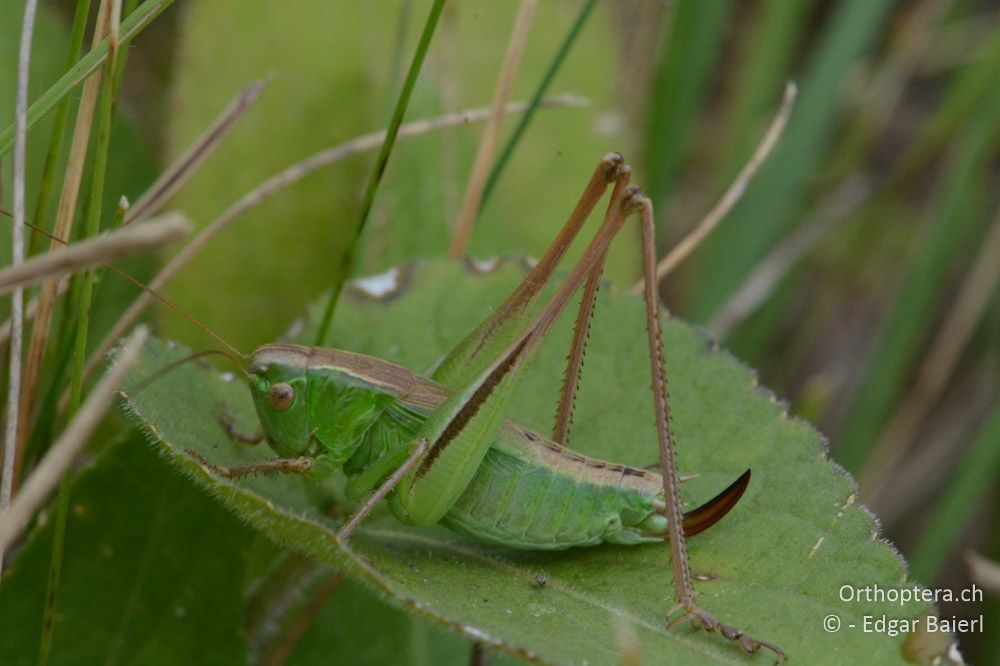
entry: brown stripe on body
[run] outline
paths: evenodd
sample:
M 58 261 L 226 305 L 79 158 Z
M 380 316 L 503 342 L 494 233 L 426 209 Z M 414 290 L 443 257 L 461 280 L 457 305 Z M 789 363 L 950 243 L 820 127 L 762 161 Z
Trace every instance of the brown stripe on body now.
M 253 353 L 252 362 L 258 364 L 281 363 L 292 365 L 303 365 L 309 369 L 329 368 L 342 371 L 380 388 L 397 397 L 403 405 L 416 411 L 427 413 L 438 407 L 451 394 L 448 390 L 400 365 L 378 358 L 336 349 L 280 344 L 272 344 L 260 348 Z M 500 436 L 503 442 L 539 464 L 565 469 L 570 473 L 600 484 L 617 485 L 651 494 L 661 494 L 663 481 L 658 474 L 585 456 L 509 419 L 503 422 Z
M 520 353 L 527 343 L 527 339 L 517 346 L 511 355 L 492 371 L 480 386 L 476 389 L 451 420 L 437 441 L 433 443 L 425 458 L 421 463 L 417 471 L 418 478 L 429 470 L 438 456 L 448 446 L 461 434 L 465 427 L 512 369 L 520 358 Z

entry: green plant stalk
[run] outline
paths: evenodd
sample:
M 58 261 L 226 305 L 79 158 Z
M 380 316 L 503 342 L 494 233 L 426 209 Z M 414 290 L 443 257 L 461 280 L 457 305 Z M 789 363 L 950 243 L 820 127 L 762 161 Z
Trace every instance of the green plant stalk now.
M 108 54 L 108 40 L 105 39 L 83 57 L 57 81 L 44 92 L 28 109 L 27 126 L 29 130 L 92 73 L 105 62 Z M 172 4 L 174 0 L 149 0 L 138 7 L 121 25 L 119 46 L 124 46 L 140 33 L 161 13 Z M 0 157 L 6 155 L 13 146 L 14 136 L 14 128 L 13 123 L 0 133 Z
M 588 0 L 579 13 L 544 75 L 530 101 L 528 106 L 496 161 L 487 179 L 483 192 L 480 205 L 480 211 L 484 208 L 487 200 L 514 151 L 527 128 L 556 75 L 559 71 L 597 3 L 597 0 Z
M 802 272 L 798 266 L 791 269 L 783 278 L 759 308 L 731 330 L 725 340 L 727 348 L 739 357 L 752 364 L 762 365 L 767 359 L 768 348 L 772 343 L 772 331 L 780 327 L 786 319 L 789 308 L 796 294 L 796 287 Z M 796 367 L 793 363 L 789 363 L 789 367 Z
M 55 434 L 64 423 L 60 423 L 62 415 L 58 410 L 58 400 L 64 389 L 66 378 L 73 360 L 74 347 L 72 343 L 67 342 L 56 346 L 54 359 L 49 359 L 50 375 L 45 395 L 33 420 L 31 435 L 26 444 L 22 460 L 27 461 L 40 457 L 55 438 Z M 80 299 L 82 274 L 75 274 L 70 276 L 69 286 L 64 296 L 58 300 L 55 306 L 59 310 L 54 319 L 58 329 L 53 339 L 62 342 L 75 340 L 78 321 L 76 314 Z
M 105 71 L 103 75 L 100 112 L 97 141 L 95 148 L 92 182 L 88 205 L 87 216 L 82 238 L 93 238 L 99 233 L 109 149 L 114 106 L 114 94 L 116 86 L 116 54 L 112 53 L 105 65 Z M 83 368 L 86 357 L 86 348 L 89 329 L 89 317 L 96 271 L 88 270 L 84 274 L 80 296 L 74 365 L 71 382 L 70 407 L 69 411 L 70 419 L 75 413 L 82 398 Z
M 769 115 L 793 66 L 801 35 L 815 8 L 815 0 L 802 0 L 790 3 L 783 0 L 769 0 L 758 7 L 740 58 L 736 58 L 736 69 L 731 77 L 734 91 L 723 121 L 724 139 L 711 144 L 717 151 L 716 186 L 722 189 L 728 186 L 752 153 L 762 120 Z M 727 335 L 727 345 L 742 358 L 754 364 L 761 363 L 762 350 L 770 341 L 770 334 L 784 315 L 789 289 L 779 286 L 763 306 L 746 320 Z M 692 285 L 703 279 L 694 273 L 698 266 L 691 264 Z M 767 331 L 767 337 L 756 334 Z
M 112 98 L 112 117 L 116 116 L 120 99 L 119 95 L 125 72 L 129 51 L 130 50 L 118 48 L 116 56 L 117 62 L 115 70 Z M 139 0 L 124 0 L 122 7 L 122 18 L 126 19 L 134 12 Z M 122 220 L 116 219 L 115 226 L 119 226 Z
M 68 118 L 72 105 L 72 98 L 66 95 L 60 103 L 57 110 L 48 150 L 43 167 L 34 219 L 37 226 L 45 226 L 51 201 L 51 194 L 54 183 L 54 176 L 57 165 L 60 161 Z M 79 57 L 82 47 L 91 0 L 78 0 L 71 30 L 70 44 L 67 55 L 66 70 L 71 69 Z M 29 255 L 39 252 L 42 235 L 33 228 L 29 245 Z
M 870 364 L 853 400 L 836 445 L 837 460 L 851 471 L 859 470 L 894 404 L 920 351 L 946 285 L 945 273 L 955 262 L 960 260 L 977 235 L 975 228 L 982 220 L 963 207 L 974 197 L 978 174 L 989 157 L 1000 128 L 995 104 L 982 108 L 977 121 L 957 140 L 944 172 L 947 179 L 941 187 L 937 208 L 905 272 L 897 298 L 886 318 L 886 324 L 870 352 Z
M 108 159 L 117 77 L 117 42 L 114 47 L 109 49 L 103 74 L 100 113 L 90 196 L 84 233 L 85 238 L 95 237 L 100 232 L 100 221 Z M 69 508 L 69 498 L 72 472 L 68 469 L 62 476 L 59 490 L 53 547 L 48 579 L 38 664 L 44 666 L 48 663 L 53 644 L 55 608 L 64 552 L 66 526 Z M 76 414 L 81 401 L 90 313 L 96 270 L 87 270 L 83 277 L 76 331 L 74 362 L 71 378 L 71 389 L 68 413 L 70 420 Z M 110 38 L 117 40 L 117 27 L 110 32 Z M 118 17 L 110 17 L 113 26 Z
M 398 89 L 400 82 L 405 61 L 405 46 L 412 13 L 412 2 L 405 1 L 400 3 L 396 18 L 396 24 L 392 48 L 392 55 L 389 60 L 389 64 L 386 90 L 387 94 L 384 111 L 384 122 L 390 122 L 395 108 L 390 104 L 392 100 L 391 95 Z
M 996 407 L 978 434 L 948 486 L 947 491 L 942 493 L 911 559 L 911 569 L 914 579 L 930 583 L 939 575 L 984 495 L 995 482 L 1000 471 L 1000 417 L 1000 407 Z
M 427 19 L 391 120 L 367 187 L 354 237 L 344 253 L 318 330 L 316 344 L 321 346 L 325 338 L 344 283 L 348 279 L 353 266 L 355 253 L 374 201 L 375 196 L 408 106 L 417 79 L 444 6 L 444 0 L 435 0 Z
M 681 168 L 693 145 L 696 127 L 701 115 L 701 108 L 708 92 L 714 66 L 721 54 L 721 45 L 727 29 L 727 18 L 732 10 L 732 0 L 717 0 L 710 2 L 699 0 L 686 0 L 677 4 L 672 17 L 667 44 L 657 68 L 650 97 L 645 141 L 646 153 L 643 158 L 648 174 L 647 189 L 654 205 L 660 206 L 667 200 L 676 186 Z M 662 232 L 657 234 L 661 245 L 665 240 Z
M 57 500 L 52 549 L 52 555 L 48 572 L 43 622 L 38 659 L 39 666 L 47 666 L 52 652 L 54 628 L 54 611 L 57 593 L 62 567 L 62 557 L 65 547 L 66 526 L 69 512 L 69 501 L 71 481 L 71 474 L 68 470 L 61 476 Z
M 745 41 L 745 49 L 742 56 L 736 59 L 732 80 L 735 89 L 731 100 L 727 105 L 724 129 L 725 139 L 717 144 L 718 156 L 717 184 L 724 189 L 734 178 L 753 151 L 759 129 L 773 111 L 774 102 L 780 95 L 795 57 L 799 38 L 815 7 L 815 0 L 800 0 L 794 3 L 783 0 L 769 0 L 759 5 Z
M 64 387 L 63 382 L 71 364 L 74 351 L 73 345 L 65 344 L 60 346 L 56 358 L 51 361 L 52 370 L 48 388 L 39 408 L 33 426 L 32 434 L 27 443 L 24 454 L 24 460 L 31 460 L 42 447 L 55 440 L 57 430 L 57 425 L 61 416 L 58 411 L 58 403 Z M 70 317 L 62 314 L 66 322 L 65 331 L 60 334 L 58 339 L 63 340 L 75 339 L 75 328 L 76 320 L 69 321 Z M 72 298 L 79 293 L 79 289 L 72 289 L 63 300 L 68 304 Z M 64 313 L 69 312 L 70 308 L 65 308 Z M 79 302 L 78 295 L 74 302 Z

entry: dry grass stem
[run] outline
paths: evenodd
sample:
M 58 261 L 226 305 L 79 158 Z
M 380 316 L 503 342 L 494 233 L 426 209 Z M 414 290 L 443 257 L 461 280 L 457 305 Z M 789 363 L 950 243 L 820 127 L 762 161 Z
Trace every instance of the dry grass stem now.
M 78 413 L 24 484 L 8 510 L 0 516 L 0 553 L 4 552 L 19 535 L 46 498 L 57 485 L 61 476 L 69 467 L 107 411 L 119 387 L 148 337 L 148 330 L 141 325 L 127 341 L 112 367 L 94 389 Z
M 480 142 L 468 182 L 449 250 L 449 256 L 459 257 L 465 254 L 472 232 L 472 228 L 480 207 L 489 169 L 499 137 L 500 127 L 505 114 L 505 107 L 515 81 L 536 9 L 537 0 L 523 0 L 515 21 L 499 77 L 492 105 L 493 110 Z
M 155 297 L 153 293 L 161 290 L 175 274 L 191 261 L 209 241 L 244 213 L 317 170 L 359 153 L 377 149 L 382 145 L 387 131 L 379 130 L 331 147 L 287 168 L 271 177 L 243 196 L 203 229 L 160 271 L 115 324 L 87 361 L 84 376 L 89 377 L 99 365 L 105 353 L 138 319 Z M 397 138 L 402 139 L 421 135 L 448 127 L 481 121 L 489 117 L 490 108 L 478 108 L 405 124 L 400 127 Z M 549 107 L 579 106 L 587 103 L 582 98 L 566 95 L 547 100 L 542 106 Z M 528 108 L 526 102 L 508 103 L 506 113 L 520 113 Z M 69 397 L 65 396 L 60 403 L 62 409 Z
M 100 91 L 103 69 L 96 69 L 85 82 L 75 122 L 73 136 L 63 182 L 53 235 L 65 242 L 68 239 L 77 205 L 80 186 L 85 165 L 95 110 Z M 109 13 L 109 2 L 101 3 L 92 44 L 96 47 L 106 36 L 110 26 Z M 49 248 L 54 250 L 59 249 L 61 245 L 54 241 Z
M 0 294 L 10 291 L 16 287 L 23 287 L 80 270 L 96 266 L 161 247 L 182 237 L 190 232 L 191 225 L 179 213 L 173 213 L 156 220 L 115 230 L 68 246 L 63 251 L 54 251 L 33 257 L 18 266 L 13 266 L 0 271 Z
M 1000 11 L 987 11 L 970 17 L 950 19 L 946 25 L 938 26 L 934 38 L 934 48 L 924 56 L 918 64 L 916 74 L 922 78 L 931 78 L 978 62 L 984 52 L 984 46 L 992 36 L 992 31 L 1000 22 Z
M 642 666 L 642 658 L 640 645 L 634 628 L 630 621 L 621 616 L 615 616 L 615 636 L 620 656 L 620 664 L 623 666 Z
M 920 438 L 929 444 L 910 452 L 893 471 L 892 492 L 883 492 L 867 504 L 879 517 L 884 526 L 892 526 L 915 507 L 920 505 L 941 488 L 955 470 L 956 463 L 970 443 L 970 434 L 985 412 L 992 407 L 1000 382 L 997 358 L 988 356 L 957 379 L 956 385 L 949 393 L 949 401 L 939 401 L 935 420 L 925 426 L 926 431 Z
M 157 180 L 129 209 L 123 224 L 130 224 L 153 214 L 197 169 L 218 146 L 226 135 L 233 129 L 260 97 L 270 79 L 261 79 L 244 88 L 233 101 L 216 119 L 213 123 Z
M 267 645 L 258 663 L 262 666 L 280 666 L 286 664 L 297 647 L 305 636 L 314 625 L 318 617 L 326 608 L 329 601 L 337 591 L 343 579 L 339 574 L 331 574 L 321 583 L 317 586 L 316 592 L 312 593 L 307 603 L 289 620 L 288 615 L 281 618 L 288 623 L 280 627 L 282 632 L 271 644 Z
M 72 140 L 63 177 L 50 251 L 59 251 L 69 238 L 78 198 L 96 106 L 101 86 L 102 69 L 97 68 L 84 83 L 81 100 L 78 105 Z M 28 349 L 23 383 L 21 387 L 14 475 L 14 483 L 16 488 L 32 419 L 45 351 L 48 341 L 57 294 L 57 281 L 47 281 L 42 285 L 38 299 L 38 308 Z M 107 34 L 110 26 L 110 2 L 102 2 L 98 10 L 92 42 L 95 48 Z M 44 225 L 45 221 L 38 220 L 39 226 Z
M 831 194 L 813 219 L 789 237 L 759 263 L 744 281 L 741 287 L 716 314 L 706 327 L 711 336 L 717 339 L 724 339 L 733 329 L 767 300 L 783 276 L 831 232 L 852 215 L 871 196 L 872 186 L 868 178 L 862 176 L 845 183 Z
M 891 49 L 864 91 L 859 105 L 858 118 L 867 143 L 885 129 L 891 122 L 905 91 L 907 84 L 913 81 L 914 73 L 928 54 L 939 49 L 938 39 L 940 34 L 936 28 L 956 0 L 925 0 L 902 17 L 901 24 L 895 31 Z
M 1000 595 L 1000 564 L 996 561 L 989 559 L 973 551 L 969 551 L 965 553 L 965 560 L 969 570 L 969 576 L 973 582 L 997 595 Z
M 1000 210 L 981 245 L 981 250 L 968 272 L 938 333 L 924 358 L 910 390 L 890 421 L 860 476 L 861 498 L 866 502 L 877 502 L 893 483 L 894 474 L 889 473 L 897 468 L 909 451 L 924 419 L 947 386 L 959 359 L 983 314 L 1000 284 Z
M 9 319 L 0 325 L 0 347 L 4 346 L 10 341 L 12 330 L 12 321 Z M 38 302 L 38 298 L 33 298 L 24 309 L 24 315 L 23 320 L 26 322 L 32 321 L 37 314 Z M 65 294 L 69 284 L 68 276 L 62 279 L 58 282 L 57 293 L 58 296 Z
M 792 82 L 788 82 L 778 111 L 754 152 L 721 198 L 696 227 L 669 253 L 657 264 L 656 279 L 660 281 L 695 250 L 740 200 L 753 178 L 769 155 L 780 137 L 785 127 L 797 94 L 797 86 Z M 642 293 L 644 283 L 640 279 L 630 290 L 635 294 Z
M 37 6 L 36 0 L 27 0 L 23 16 L 19 51 L 15 114 L 14 197 L 14 221 L 12 233 L 12 268 L 21 266 L 25 255 L 24 243 L 27 129 L 28 88 L 31 45 Z M 3 456 L 3 465 L 0 471 L 0 515 L 8 510 L 13 492 L 17 443 L 23 336 L 23 290 L 19 288 L 14 291 L 11 307 L 11 328 L 12 344 L 10 350 L 9 376 Z M 0 548 L 0 572 L 3 567 L 3 548 Z

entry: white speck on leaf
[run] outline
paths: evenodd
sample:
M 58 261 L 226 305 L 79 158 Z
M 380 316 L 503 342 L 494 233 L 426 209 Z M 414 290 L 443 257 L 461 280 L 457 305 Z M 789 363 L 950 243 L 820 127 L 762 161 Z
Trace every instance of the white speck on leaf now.
M 499 259 L 496 257 L 489 257 L 484 259 L 470 259 L 471 262 L 476 271 L 482 273 L 488 273 L 494 271 L 497 267 L 499 263 Z
M 389 270 L 380 274 L 362 278 L 358 278 L 352 281 L 353 286 L 371 296 L 377 298 L 382 297 L 398 289 L 399 285 L 400 270 L 398 267 L 394 267 Z

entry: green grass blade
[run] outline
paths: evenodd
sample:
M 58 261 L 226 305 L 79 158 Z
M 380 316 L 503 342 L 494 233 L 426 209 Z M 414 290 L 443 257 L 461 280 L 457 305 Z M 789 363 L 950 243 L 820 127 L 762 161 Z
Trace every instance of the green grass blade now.
M 54 183 L 54 172 L 59 161 L 72 101 L 71 97 L 65 96 L 59 104 L 42 173 L 34 219 L 36 225 L 45 226 L 51 201 L 51 194 Z M 75 11 L 67 56 L 66 69 L 70 70 L 79 57 L 82 46 L 91 0 L 79 0 Z M 33 254 L 40 249 L 42 235 L 36 231 L 32 230 L 29 254 Z
M 131 435 L 98 455 L 72 481 L 66 540 L 66 553 L 57 630 L 50 660 L 51 664 L 211 664 L 215 666 L 237 666 L 248 663 L 240 623 L 245 617 L 243 587 L 253 536 L 247 528 L 204 494 L 185 492 L 191 484 L 145 447 L 141 436 Z M 39 592 L 45 581 L 48 553 L 52 548 L 54 520 L 40 523 L 25 542 L 15 567 L 5 573 L 0 604 L 0 663 L 31 665 L 37 664 L 38 638 L 27 622 L 41 615 L 44 600 Z M 209 592 L 203 600 L 191 604 L 191 589 Z M 114 565 L 106 565 L 113 552 Z
M 40 120 L 92 73 L 105 62 L 108 50 L 108 43 L 106 39 L 82 58 L 57 81 L 44 92 L 28 109 L 28 130 Z M 150 0 L 143 4 L 122 23 L 119 44 L 124 46 L 143 30 L 163 11 L 172 4 L 173 0 Z M 0 133 L 0 156 L 6 155 L 13 145 L 14 135 L 13 124 Z
M 97 138 L 92 169 L 92 179 L 84 238 L 93 238 L 99 233 L 115 103 L 115 94 L 117 87 L 119 42 L 105 61 L 101 84 L 102 88 Z M 68 469 L 63 474 L 59 489 L 55 530 L 40 648 L 39 665 L 46 664 L 52 649 L 56 600 L 62 568 L 72 471 Z M 71 377 L 71 388 L 68 414 L 71 419 L 79 407 L 82 394 L 89 325 L 96 273 L 94 268 L 84 273 L 76 332 L 74 362 Z M 119 36 L 119 16 L 111 15 L 110 20 L 110 37 L 117 40 Z M 120 12 L 122 6 L 112 3 L 109 12 Z
M 693 291 L 689 315 L 696 321 L 705 321 L 722 305 L 778 240 L 788 232 L 792 218 L 801 211 L 808 188 L 820 165 L 838 121 L 838 112 L 843 93 L 843 82 L 856 65 L 858 58 L 872 43 L 894 3 L 887 0 L 851 0 L 837 5 L 815 47 L 810 49 L 813 55 L 800 79 L 800 93 L 794 110 L 781 142 L 755 179 L 741 202 L 702 249 L 703 257 L 698 283 Z
M 899 294 L 886 319 L 887 323 L 870 352 L 871 364 L 857 392 L 836 445 L 838 461 L 851 471 L 860 469 L 868 452 L 885 421 L 918 356 L 947 284 L 945 277 L 949 268 L 966 256 L 966 252 L 981 232 L 975 228 L 984 218 L 971 202 L 982 199 L 980 176 L 984 164 L 990 157 L 1000 125 L 997 121 L 997 103 L 983 107 L 979 120 L 957 142 L 945 171 L 947 180 L 941 186 L 939 202 L 931 221 L 912 257 L 902 279 Z
M 392 54 L 388 61 L 388 75 L 386 81 L 386 96 L 383 122 L 387 124 L 391 121 L 394 110 L 391 95 L 399 89 L 403 74 L 405 64 L 406 46 L 414 4 L 409 0 L 405 0 L 399 4 L 396 16 L 396 24 L 391 49 Z
M 114 118 L 117 114 L 118 105 L 120 101 L 120 89 L 124 78 L 129 50 L 119 48 L 117 55 L 117 64 L 115 68 L 114 80 L 112 94 L 112 115 Z M 125 20 L 134 13 L 139 0 L 124 0 L 122 6 L 122 18 Z
M 557 51 L 531 99 L 528 108 L 522 116 L 507 143 L 499 155 L 488 177 L 484 188 L 480 205 L 480 210 L 484 208 L 489 196 L 533 117 L 556 75 L 559 71 L 596 5 L 598 0 L 587 0 Z
M 655 75 L 650 99 L 646 132 L 646 154 L 642 157 L 647 170 L 645 186 L 654 204 L 660 205 L 672 194 L 686 159 L 697 140 L 695 129 L 708 93 L 715 63 L 721 55 L 721 45 L 727 29 L 727 18 L 732 8 L 731 0 L 687 0 L 677 4 L 672 16 L 667 44 Z
M 735 89 L 726 110 L 725 139 L 719 143 L 717 179 L 720 187 L 727 186 L 754 150 L 762 126 L 774 112 L 774 107 L 792 67 L 801 36 L 816 5 L 814 0 L 787 1 L 783 0 L 771 0 L 760 4 L 753 22 L 744 38 L 745 49 L 736 60 L 734 71 L 731 77 Z
M 316 344 L 321 345 L 326 335 L 344 283 L 351 273 L 356 249 L 361 237 L 378 189 L 410 100 L 411 95 L 444 6 L 444 0 L 435 0 L 426 21 L 393 115 L 367 187 L 353 241 L 348 245 L 336 274 L 331 293 L 319 327 Z
M 45 605 L 43 611 L 43 623 L 39 646 L 38 666 L 47 666 L 52 653 L 55 618 L 55 602 L 61 576 L 65 543 L 67 520 L 69 513 L 69 490 L 72 477 L 72 472 L 68 470 L 61 475 L 56 504 L 54 527 L 54 534 L 46 584 Z
M 116 54 L 112 54 L 111 59 L 106 61 L 101 83 L 102 88 L 99 112 L 98 131 L 92 168 L 91 187 L 83 238 L 94 238 L 100 231 L 100 226 L 104 196 L 105 177 L 107 172 L 117 74 L 116 67 Z M 96 271 L 92 268 L 84 274 L 79 311 L 76 315 L 80 318 L 76 338 L 76 349 L 71 383 L 70 418 L 74 414 L 82 396 L 83 368 L 85 362 L 90 312 Z
M 995 484 L 1000 472 L 1000 407 L 996 407 L 976 437 L 960 466 L 946 489 L 928 521 L 928 526 L 915 550 L 911 560 L 911 570 L 915 579 L 931 582 L 939 575 L 983 497 Z

